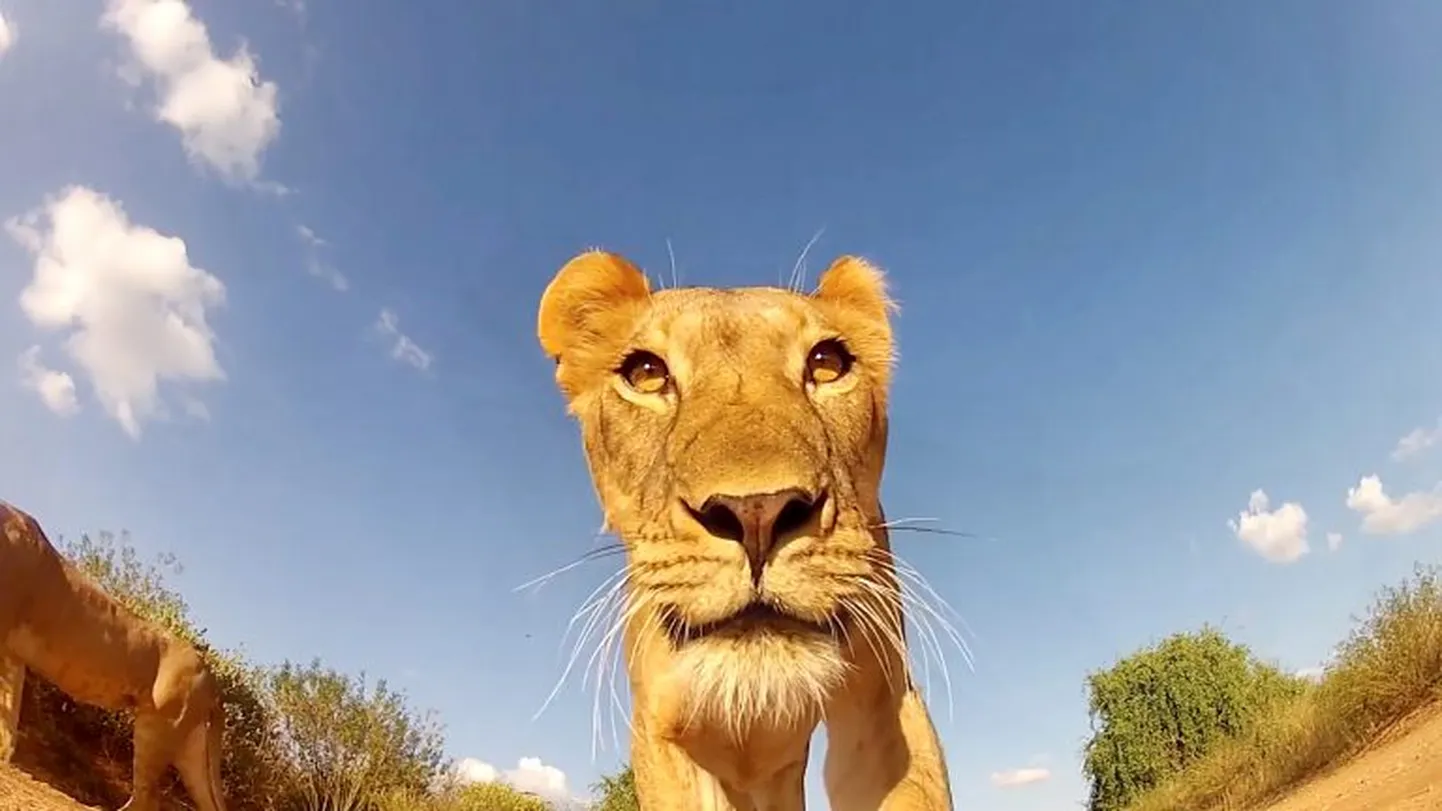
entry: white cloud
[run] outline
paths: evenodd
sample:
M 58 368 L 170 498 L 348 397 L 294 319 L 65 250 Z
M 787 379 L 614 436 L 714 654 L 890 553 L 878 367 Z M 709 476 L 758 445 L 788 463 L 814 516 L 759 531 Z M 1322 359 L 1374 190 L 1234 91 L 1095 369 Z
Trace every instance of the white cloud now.
M 387 308 L 382 308 L 375 326 L 382 335 L 393 341 L 389 356 L 420 370 L 428 369 L 433 359 L 431 354 L 419 346 L 408 336 L 399 330 L 397 317 L 394 312 Z
M 226 178 L 253 181 L 258 176 L 261 152 L 280 134 L 276 83 L 260 79 L 255 60 L 243 43 L 228 60 L 215 54 L 205 26 L 183 0 L 108 0 L 101 24 L 126 38 L 132 58 L 140 70 L 154 81 L 159 98 L 155 116 L 179 131 L 187 154 L 193 159 L 205 162 Z M 122 73 L 134 73 L 134 65 Z
M 1379 477 L 1374 474 L 1363 477 L 1355 487 L 1349 488 L 1346 503 L 1349 508 L 1363 515 L 1362 530 L 1370 534 L 1389 535 L 1409 534 L 1442 517 L 1442 483 L 1430 491 L 1420 491 L 1406 494 L 1399 500 L 1395 500 L 1386 494 Z
M 21 309 L 36 327 L 70 333 L 63 344 L 70 359 L 86 375 L 102 407 L 132 438 L 139 438 L 141 421 L 167 415 L 158 388 L 162 380 L 177 383 L 225 380 L 214 350 L 214 335 L 207 322 L 207 309 L 223 304 L 226 290 L 218 278 L 190 263 L 185 241 L 130 222 L 121 204 L 87 187 L 69 186 L 26 215 L 6 221 L 8 234 L 34 257 L 33 278 L 20 294 Z M 65 384 L 41 371 L 58 402 L 63 402 Z
M 1442 418 L 1439 418 L 1434 427 L 1417 427 L 1399 440 L 1391 455 L 1394 461 L 1401 461 L 1421 453 L 1442 441 Z
M 1344 540 L 1343 535 L 1337 532 L 1328 532 L 1325 537 L 1329 551 L 1334 551 L 1338 549 Z
M 502 771 L 489 764 L 474 758 L 465 758 L 456 763 L 455 770 L 458 780 L 463 783 L 492 782 L 500 781 L 506 783 L 520 791 L 532 793 L 551 803 L 558 809 L 577 808 L 582 806 L 582 800 L 571 793 L 565 773 L 556 767 L 544 764 L 538 757 L 521 757 L 516 768 Z
M 307 11 L 306 3 L 302 0 L 275 0 L 275 4 L 279 7 L 285 10 L 304 23 Z
M 1294 675 L 1299 678 L 1315 683 L 1321 682 L 1325 674 L 1325 666 L 1319 665 L 1315 666 L 1302 668 L 1295 671 Z
M 14 25 L 7 20 L 3 14 L 0 14 L 0 56 L 3 56 L 14 45 L 17 35 L 17 31 Z
M 183 395 L 180 397 L 181 403 L 181 407 L 185 414 L 193 419 L 206 422 L 210 421 L 211 415 L 208 407 L 202 402 L 192 397 Z
M 1247 508 L 1227 523 L 1237 537 L 1269 561 L 1280 563 L 1294 562 L 1309 551 L 1307 540 L 1307 514 L 1300 504 L 1286 501 L 1275 510 L 1271 510 L 1269 496 L 1260 488 L 1251 494 Z
M 506 771 L 505 780 L 520 790 L 531 792 L 548 799 L 569 800 L 571 796 L 567 784 L 567 778 L 563 771 L 553 766 L 545 765 L 539 758 L 524 757 L 519 760 L 517 769 Z
M 495 767 L 476 758 L 464 758 L 455 765 L 456 776 L 462 783 L 482 783 L 493 782 L 500 778 L 500 773 Z
M 72 416 L 80 411 L 74 379 L 68 373 L 48 368 L 40 359 L 41 346 L 35 345 L 20 354 L 18 361 L 22 386 L 36 393 L 47 408 L 61 416 Z
M 1047 781 L 1051 776 L 1050 770 L 1042 767 L 1025 767 L 1006 771 L 994 772 L 991 776 L 991 781 L 994 786 L 1001 788 L 1015 788 Z
M 306 269 L 309 274 L 323 280 L 339 293 L 349 290 L 349 280 L 338 270 L 322 259 L 319 254 L 320 250 L 329 244 L 326 240 L 322 239 L 310 228 L 304 225 L 298 225 L 296 229 L 298 237 L 305 244 L 307 251 Z
M 321 279 L 338 292 L 346 292 L 349 288 L 349 283 L 347 278 L 335 268 L 316 257 L 312 256 L 308 258 L 306 269 L 309 274 Z
M 329 244 L 327 241 L 317 235 L 314 230 L 303 224 L 296 227 L 297 234 L 300 238 L 308 247 L 314 248 L 323 247 Z

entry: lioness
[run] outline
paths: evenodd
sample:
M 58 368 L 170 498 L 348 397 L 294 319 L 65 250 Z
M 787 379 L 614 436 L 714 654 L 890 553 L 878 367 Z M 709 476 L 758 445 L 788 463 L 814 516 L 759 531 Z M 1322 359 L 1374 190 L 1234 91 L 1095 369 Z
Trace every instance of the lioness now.
M 174 763 L 190 796 L 202 811 L 223 811 L 220 770 L 221 738 L 226 720 L 215 680 L 196 648 L 134 615 L 59 554 L 33 517 L 0 500 L 0 686 L 0 763 L 8 762 L 14 751 L 25 672 L 28 667 L 76 700 L 109 709 L 131 708 L 135 713 L 133 784 L 131 796 L 120 811 L 154 811 L 159 808 L 159 781 L 168 766 Z
M 951 809 L 949 778 L 938 738 L 908 668 L 900 592 L 879 497 L 887 437 L 887 393 L 894 355 L 883 273 L 859 258 L 843 256 L 826 271 L 810 296 L 778 288 L 651 290 L 645 275 L 622 256 L 592 250 L 569 261 L 544 290 L 537 315 L 539 344 L 556 363 L 556 380 L 580 426 L 590 473 L 607 523 L 626 546 L 626 606 L 621 620 L 633 706 L 632 762 L 640 803 L 648 811 L 788 811 L 805 808 L 803 781 L 812 731 L 824 720 L 828 739 L 824 778 L 832 810 Z

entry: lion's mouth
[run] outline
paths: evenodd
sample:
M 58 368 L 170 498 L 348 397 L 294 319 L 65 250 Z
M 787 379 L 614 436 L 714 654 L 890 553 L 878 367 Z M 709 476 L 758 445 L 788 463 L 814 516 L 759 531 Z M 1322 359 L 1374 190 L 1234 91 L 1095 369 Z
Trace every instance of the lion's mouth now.
M 726 635 L 739 636 L 768 631 L 817 634 L 830 637 L 835 634 L 839 620 L 834 618 L 827 622 L 816 622 L 800 618 L 770 604 L 758 600 L 751 603 L 739 611 L 722 619 L 702 624 L 689 624 L 674 612 L 668 612 L 665 621 L 666 630 L 673 644 L 678 647 L 710 637 Z

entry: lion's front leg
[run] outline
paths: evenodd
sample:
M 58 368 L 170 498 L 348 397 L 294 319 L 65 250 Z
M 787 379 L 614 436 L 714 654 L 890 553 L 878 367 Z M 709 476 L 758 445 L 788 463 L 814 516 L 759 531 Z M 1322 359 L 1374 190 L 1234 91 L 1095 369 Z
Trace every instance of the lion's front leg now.
M 780 771 L 762 786 L 760 790 L 752 794 L 752 804 L 755 811 L 804 811 L 806 806 L 804 782 L 806 763 L 805 758 L 798 763 L 794 763 Z
M 632 763 L 640 808 L 644 811 L 805 811 L 804 785 L 805 757 L 781 768 L 767 777 L 752 781 L 746 786 L 730 784 L 696 762 L 682 746 L 670 741 L 645 738 L 639 735 L 633 738 Z
M 121 807 L 120 811 L 160 811 L 160 782 L 177 754 L 179 743 L 176 733 L 176 721 L 153 709 L 136 713 L 134 731 L 134 750 L 131 798 Z
M 922 698 L 912 685 L 898 693 L 883 683 L 874 685 L 873 700 L 835 708 L 827 717 L 828 746 L 824 774 L 830 806 L 833 811 L 950 811 L 952 807 L 949 778 L 941 746 Z
M 0 651 L 0 763 L 8 763 L 13 756 L 18 740 L 18 726 L 26 674 L 26 668 L 16 657 Z
M 641 811 L 752 811 L 744 806 L 738 806 L 728 794 L 721 782 L 700 766 L 677 744 L 640 735 L 633 737 L 632 762 L 638 801 Z

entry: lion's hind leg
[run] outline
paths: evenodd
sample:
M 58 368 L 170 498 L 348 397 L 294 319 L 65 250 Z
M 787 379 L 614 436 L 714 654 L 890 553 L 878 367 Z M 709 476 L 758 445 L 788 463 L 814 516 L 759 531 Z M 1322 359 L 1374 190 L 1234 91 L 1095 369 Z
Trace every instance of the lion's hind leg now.
M 26 673 L 25 665 L 13 656 L 0 651 L 0 763 L 8 763 L 13 756 L 17 742 L 19 717 Z

